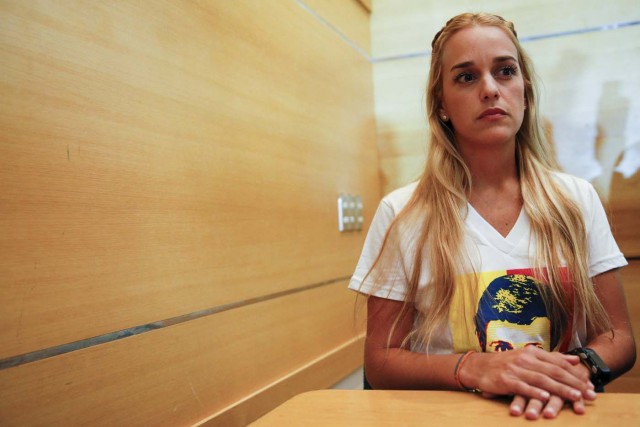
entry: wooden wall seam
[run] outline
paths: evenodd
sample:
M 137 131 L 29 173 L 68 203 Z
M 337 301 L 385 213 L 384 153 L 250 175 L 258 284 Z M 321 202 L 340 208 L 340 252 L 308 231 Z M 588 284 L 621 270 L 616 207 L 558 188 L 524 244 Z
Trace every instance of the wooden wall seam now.
M 171 326 L 234 309 L 309 290 L 347 280 L 351 277 L 346 276 L 313 284 L 256 297 L 198 311 L 125 329 L 104 334 L 70 343 L 63 344 L 23 354 L 0 359 L 0 371 L 9 368 L 56 356 L 94 346 L 107 343 Z
M 341 15 L 341 10 L 336 10 L 337 6 L 324 0 L 319 1 L 313 0 L 294 0 L 301 8 L 313 16 L 319 22 L 326 26 L 365 59 L 371 63 L 371 55 L 370 28 L 368 27 L 367 35 L 359 35 L 349 31 L 351 25 L 355 24 L 349 18 Z M 348 0 L 339 5 L 341 9 L 348 5 L 355 4 L 358 9 L 362 9 L 368 16 L 369 12 L 365 5 L 358 0 Z M 336 17 L 344 22 L 335 23 Z
M 363 319 L 353 311 L 355 296 L 343 282 L 224 312 L 148 333 L 0 371 L 0 412 L 3 422 L 8 425 L 93 426 L 125 425 L 129 426 L 164 425 L 190 425 L 217 413 L 245 397 L 338 347 L 363 333 Z M 309 370 L 313 375 L 302 375 L 280 387 L 275 394 L 268 393 L 246 405 L 239 416 L 275 406 L 290 393 L 314 387 L 327 388 L 362 364 L 362 348 L 349 347 L 329 361 L 319 363 Z M 246 425 L 240 422 L 225 425 Z

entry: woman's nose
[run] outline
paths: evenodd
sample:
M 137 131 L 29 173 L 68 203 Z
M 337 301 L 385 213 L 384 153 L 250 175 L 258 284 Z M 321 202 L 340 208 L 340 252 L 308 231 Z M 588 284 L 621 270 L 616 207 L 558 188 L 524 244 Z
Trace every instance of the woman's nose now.
M 497 84 L 495 80 L 491 77 L 483 78 L 483 83 L 481 89 L 481 97 L 483 101 L 491 99 L 499 99 L 499 92 Z

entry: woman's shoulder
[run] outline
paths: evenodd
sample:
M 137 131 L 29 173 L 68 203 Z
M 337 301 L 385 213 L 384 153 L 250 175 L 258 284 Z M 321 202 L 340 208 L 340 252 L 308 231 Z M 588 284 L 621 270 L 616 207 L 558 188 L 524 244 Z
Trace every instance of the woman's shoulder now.
M 382 199 L 381 204 L 393 211 L 394 215 L 397 215 L 407 204 L 411 198 L 419 182 L 416 181 L 409 184 L 394 190 L 389 193 Z
M 579 197 L 583 197 L 590 194 L 595 190 L 592 184 L 588 181 L 582 178 L 562 172 L 556 171 L 552 173 L 553 178 L 561 185 L 575 196 Z
M 588 181 L 582 178 L 562 172 L 553 172 L 553 176 L 556 181 L 562 188 L 566 190 L 570 197 L 574 199 L 582 208 L 584 210 L 590 210 L 600 203 L 600 199 L 593 185 Z

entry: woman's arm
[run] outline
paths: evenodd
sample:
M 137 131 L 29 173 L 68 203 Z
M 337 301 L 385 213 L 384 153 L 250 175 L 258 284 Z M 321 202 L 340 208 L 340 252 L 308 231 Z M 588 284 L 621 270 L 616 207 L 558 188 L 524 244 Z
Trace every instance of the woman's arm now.
M 365 369 L 368 381 L 375 388 L 398 389 L 426 389 L 457 390 L 461 389 L 454 378 L 454 368 L 461 354 L 437 355 L 428 355 L 412 352 L 401 345 L 413 327 L 414 310 L 412 306 L 394 325 L 403 306 L 402 302 L 369 296 L 368 307 L 367 337 L 365 344 Z M 574 369 L 579 357 L 547 352 L 532 346 L 524 349 L 498 353 L 476 353 L 469 357 L 459 373 L 462 384 L 468 388 L 479 388 L 485 392 L 498 395 L 517 394 L 546 401 L 550 395 L 557 395 L 567 400 L 576 401 L 584 397 L 590 399 L 591 387 L 586 373 Z
M 611 370 L 612 378 L 616 378 L 632 368 L 636 360 L 636 349 L 621 278 L 618 268 L 596 276 L 593 280 L 596 294 L 611 319 L 613 330 L 595 337 L 589 337 L 587 347 L 592 348 L 603 360 Z
M 455 365 L 460 355 L 432 356 L 412 352 L 402 346 L 403 341 L 408 335 L 413 327 L 414 315 L 414 307 L 409 307 L 402 317 L 398 319 L 404 303 L 400 301 L 390 300 L 371 296 L 368 300 L 367 309 L 367 334 L 365 344 L 365 370 L 367 379 L 374 389 L 425 389 L 460 390 L 453 376 Z M 389 336 L 393 328 L 393 336 Z

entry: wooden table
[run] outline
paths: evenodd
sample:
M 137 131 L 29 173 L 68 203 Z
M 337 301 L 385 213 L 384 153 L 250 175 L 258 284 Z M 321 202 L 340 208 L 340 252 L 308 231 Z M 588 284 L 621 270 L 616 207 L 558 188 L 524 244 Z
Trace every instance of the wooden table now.
M 502 427 L 522 425 L 532 426 L 532 422 L 520 417 L 509 416 L 507 400 L 486 399 L 477 394 L 461 392 L 441 391 L 399 391 L 321 390 L 300 394 L 287 401 L 252 424 L 256 427 L 269 426 L 321 426 L 325 427 L 346 426 L 463 426 L 476 425 L 496 427 Z M 586 427 L 590 426 L 607 427 L 640 426 L 640 394 L 600 393 L 596 401 L 588 404 L 585 415 L 576 415 L 567 406 L 554 421 L 541 418 L 536 422 L 546 425 L 551 422 L 553 425 Z

